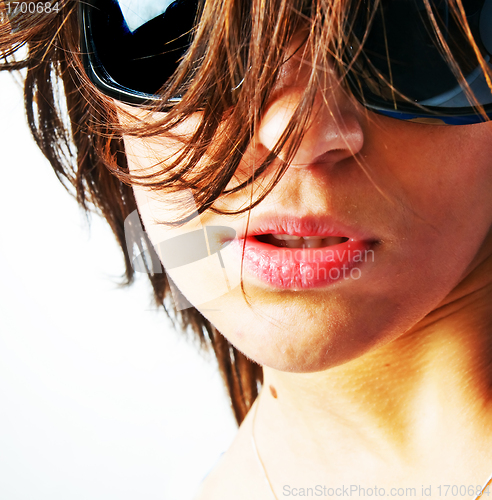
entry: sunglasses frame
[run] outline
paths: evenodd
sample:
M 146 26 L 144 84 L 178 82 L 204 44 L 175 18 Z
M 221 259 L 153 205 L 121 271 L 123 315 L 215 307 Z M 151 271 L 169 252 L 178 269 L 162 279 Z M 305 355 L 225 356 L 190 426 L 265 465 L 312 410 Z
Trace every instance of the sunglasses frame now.
M 87 76 L 97 89 L 106 95 L 127 104 L 134 105 L 148 105 L 154 103 L 162 102 L 161 96 L 152 94 L 145 93 L 122 86 L 111 77 L 97 56 L 97 52 L 93 42 L 91 20 L 91 10 L 98 8 L 89 0 L 79 2 L 79 23 L 81 36 L 80 41 L 83 66 Z M 181 97 L 177 96 L 168 100 L 169 104 L 171 105 L 181 101 Z
M 92 34 L 91 17 L 92 9 L 97 9 L 94 0 L 86 0 L 79 3 L 79 18 L 81 51 L 83 66 L 88 77 L 97 89 L 106 95 L 127 104 L 141 106 L 146 106 L 156 103 L 162 103 L 162 97 L 158 95 L 145 93 L 125 87 L 114 80 L 109 74 L 97 56 L 97 51 L 94 45 Z M 417 106 L 406 103 L 398 103 L 398 109 L 394 110 L 394 102 L 373 99 L 369 101 L 361 97 L 357 80 L 350 78 L 350 71 L 346 78 L 348 85 L 357 101 L 364 107 L 375 113 L 402 121 L 438 125 L 464 125 L 482 123 L 488 121 L 482 112 L 473 107 L 446 108 L 453 111 L 443 114 L 440 107 L 425 106 L 425 110 Z M 487 117 L 492 119 L 492 103 L 481 107 Z M 181 101 L 182 96 L 176 96 L 166 102 L 171 106 Z

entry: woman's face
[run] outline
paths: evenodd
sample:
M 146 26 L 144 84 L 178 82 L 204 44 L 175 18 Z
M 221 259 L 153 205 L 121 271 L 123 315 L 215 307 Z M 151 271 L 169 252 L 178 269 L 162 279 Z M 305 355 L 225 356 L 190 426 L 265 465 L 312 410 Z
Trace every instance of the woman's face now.
M 248 238 L 244 240 L 248 214 L 232 216 L 208 212 L 177 230 L 168 228 L 157 221 L 179 219 L 182 213 L 174 205 L 175 196 L 134 187 L 138 205 L 147 231 L 166 267 L 170 247 L 161 244 L 182 234 L 209 227 L 207 245 L 223 245 L 222 251 L 202 259 L 190 239 L 182 245 L 183 254 L 190 254 L 189 264 L 176 267 L 168 264 L 168 274 L 187 299 L 241 351 L 260 364 L 287 371 L 308 372 L 321 370 L 351 360 L 402 335 L 438 306 L 463 279 L 491 253 L 492 191 L 492 124 L 441 126 L 407 123 L 369 113 L 337 88 L 319 92 L 315 114 L 287 171 L 265 200 L 250 211 Z M 285 68 L 254 139 L 239 168 L 237 177 L 250 174 L 253 167 L 272 149 L 287 123 L 303 89 L 303 77 L 309 70 L 300 59 L 293 59 Z M 157 162 L 166 160 L 182 146 L 196 126 L 197 117 L 191 117 L 169 135 L 144 139 L 124 137 L 131 173 L 146 174 L 158 171 Z M 219 199 L 215 207 L 235 211 L 250 203 L 251 190 L 247 189 L 240 193 Z M 267 186 L 278 166 L 276 162 L 258 179 L 255 187 Z M 243 243 L 246 249 L 241 269 Z M 124 108 L 136 115 L 137 109 Z M 244 292 L 240 287 L 241 270 Z

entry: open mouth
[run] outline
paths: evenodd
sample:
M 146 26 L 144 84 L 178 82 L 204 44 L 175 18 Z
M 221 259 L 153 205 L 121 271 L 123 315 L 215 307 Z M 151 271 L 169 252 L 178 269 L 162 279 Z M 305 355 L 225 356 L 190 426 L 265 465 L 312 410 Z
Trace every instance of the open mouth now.
M 272 245 L 276 247 L 297 248 L 321 248 L 333 246 L 346 242 L 350 239 L 347 237 L 333 236 L 297 236 L 286 234 L 263 234 L 253 237 L 260 242 Z
M 297 290 L 324 287 L 348 279 L 352 281 L 359 279 L 361 266 L 368 267 L 374 253 L 373 248 L 378 241 L 363 229 L 345 225 L 326 213 L 298 215 L 280 215 L 277 212 L 256 217 L 251 226 L 232 241 L 231 248 L 236 254 L 246 275 L 272 288 Z

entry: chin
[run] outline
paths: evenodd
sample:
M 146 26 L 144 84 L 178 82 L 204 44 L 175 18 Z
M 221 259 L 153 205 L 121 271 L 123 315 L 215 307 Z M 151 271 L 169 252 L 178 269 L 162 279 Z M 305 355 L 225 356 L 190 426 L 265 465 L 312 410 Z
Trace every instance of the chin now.
M 297 373 L 309 373 L 323 371 L 357 358 L 385 342 L 394 335 L 387 331 L 378 324 L 381 315 L 374 316 L 372 323 L 364 313 L 364 308 L 359 308 L 359 314 L 355 314 L 350 308 L 342 307 L 336 298 L 324 300 L 288 300 L 279 296 L 280 304 L 269 304 L 256 301 L 250 307 L 243 303 L 239 308 L 232 297 L 222 298 L 220 304 L 211 302 L 204 307 L 199 307 L 200 312 L 241 352 L 256 363 L 281 371 Z

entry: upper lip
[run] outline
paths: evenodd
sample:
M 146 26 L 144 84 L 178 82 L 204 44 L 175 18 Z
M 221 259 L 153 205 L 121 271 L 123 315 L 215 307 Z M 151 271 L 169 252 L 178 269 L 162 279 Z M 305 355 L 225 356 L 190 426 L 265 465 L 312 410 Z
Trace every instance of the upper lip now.
M 252 215 L 249 226 L 247 230 L 247 236 L 253 236 L 269 234 L 287 234 L 296 236 L 345 237 L 355 240 L 376 240 L 360 228 L 345 224 L 326 214 L 293 215 L 273 213 L 269 214 L 268 213 L 256 216 Z M 241 239 L 246 237 L 246 229 L 237 232 L 237 238 Z

